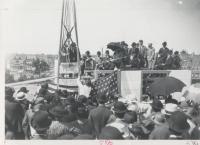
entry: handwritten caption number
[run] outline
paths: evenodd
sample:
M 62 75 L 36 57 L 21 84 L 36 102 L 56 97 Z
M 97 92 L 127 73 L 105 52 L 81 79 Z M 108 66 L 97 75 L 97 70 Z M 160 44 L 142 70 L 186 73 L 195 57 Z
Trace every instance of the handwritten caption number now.
M 113 142 L 110 140 L 100 140 L 100 145 L 113 145 Z
M 200 145 L 200 141 L 187 141 L 186 145 Z

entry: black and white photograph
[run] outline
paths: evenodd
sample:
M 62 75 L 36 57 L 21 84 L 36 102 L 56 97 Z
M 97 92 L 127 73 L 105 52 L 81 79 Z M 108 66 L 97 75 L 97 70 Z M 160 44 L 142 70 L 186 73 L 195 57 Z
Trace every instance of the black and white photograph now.
M 4 106 L 3 119 L 4 140 L 22 140 L 26 141 L 39 140 L 81 140 L 100 141 L 99 145 L 114 145 L 113 140 L 135 140 L 139 141 L 148 140 L 192 140 L 193 142 L 185 143 L 185 145 L 198 145 L 200 138 L 200 0 L 2 0 L 0 7 L 0 48 L 4 61 L 3 73 L 4 77 L 2 101 Z

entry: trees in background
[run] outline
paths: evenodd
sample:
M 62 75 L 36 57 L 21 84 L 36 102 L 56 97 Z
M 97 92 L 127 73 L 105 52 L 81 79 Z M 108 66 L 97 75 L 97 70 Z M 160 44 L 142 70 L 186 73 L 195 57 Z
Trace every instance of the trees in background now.
M 35 73 L 39 75 L 43 72 L 48 71 L 50 67 L 49 66 L 47 62 L 38 58 L 36 59 L 34 59 L 32 63 L 32 66 L 35 67 Z
M 6 69 L 5 74 L 5 83 L 11 83 L 15 81 L 14 78 L 14 77 L 10 72 L 10 71 Z

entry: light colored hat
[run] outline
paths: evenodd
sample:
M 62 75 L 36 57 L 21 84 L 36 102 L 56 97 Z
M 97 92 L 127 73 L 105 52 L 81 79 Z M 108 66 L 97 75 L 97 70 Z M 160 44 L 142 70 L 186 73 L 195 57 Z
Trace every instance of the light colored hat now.
M 24 92 L 20 92 L 16 94 L 15 99 L 19 101 L 22 100 L 26 99 L 26 94 Z
M 172 95 L 172 99 L 174 99 L 178 101 L 178 102 L 182 102 L 185 101 L 185 97 L 183 97 L 181 92 L 175 92 L 170 95 Z
M 177 105 L 172 103 L 167 103 L 169 104 L 166 104 L 163 110 L 161 110 L 162 113 L 166 115 L 171 115 L 173 112 L 178 111 L 178 106 Z

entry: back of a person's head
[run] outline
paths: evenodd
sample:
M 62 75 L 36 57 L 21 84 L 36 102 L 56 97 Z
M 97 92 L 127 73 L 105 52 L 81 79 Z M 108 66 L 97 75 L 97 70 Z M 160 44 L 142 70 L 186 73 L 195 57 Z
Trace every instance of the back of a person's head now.
M 13 88 L 9 87 L 5 87 L 5 99 L 7 100 L 14 99 L 13 96 L 13 95 L 15 91 Z
M 118 102 L 115 103 L 114 106 L 113 110 L 115 115 L 117 118 L 121 118 L 122 119 L 127 111 L 127 108 L 123 102 L 118 101 Z
M 117 128 L 109 126 L 107 126 L 103 128 L 99 136 L 99 139 L 105 139 L 108 140 L 106 139 L 113 140 L 122 140 L 123 138 L 123 133 L 120 132 Z
M 89 115 L 89 111 L 87 109 L 84 105 L 79 105 L 77 111 L 77 117 L 80 119 L 87 119 Z
M 98 94 L 97 98 L 97 102 L 100 104 L 105 104 L 107 101 L 107 97 L 105 93 L 100 93 L 102 94 Z
M 142 128 L 143 127 L 137 126 L 135 128 L 134 126 L 131 130 L 131 131 L 135 137 L 139 139 L 143 139 L 145 136 L 145 134 Z
M 31 126 L 35 129 L 37 133 L 45 133 L 48 129 L 50 125 L 52 120 L 50 118 L 49 114 L 45 111 L 36 111 L 31 120 Z
M 127 111 L 129 112 L 125 113 L 124 117 L 124 121 L 128 123 L 132 123 L 137 122 L 137 113 L 134 111 Z

